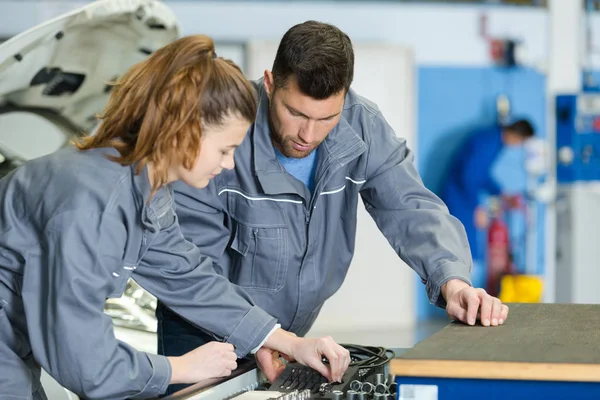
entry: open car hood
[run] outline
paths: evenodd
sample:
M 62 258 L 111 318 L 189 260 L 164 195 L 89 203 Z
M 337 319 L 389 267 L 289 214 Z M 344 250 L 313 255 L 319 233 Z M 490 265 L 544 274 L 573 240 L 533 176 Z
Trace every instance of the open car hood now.
M 110 89 L 108 83 L 120 77 L 130 66 L 141 61 L 157 49 L 177 39 L 180 31 L 178 23 L 174 15 L 166 5 L 156 0 L 100 0 L 41 24 L 12 38 L 0 45 L 0 105 L 4 111 L 26 110 L 51 114 L 69 124 L 73 130 L 88 132 L 97 125 L 96 115 L 103 111 L 108 98 Z M 19 132 L 11 132 L 11 137 Z

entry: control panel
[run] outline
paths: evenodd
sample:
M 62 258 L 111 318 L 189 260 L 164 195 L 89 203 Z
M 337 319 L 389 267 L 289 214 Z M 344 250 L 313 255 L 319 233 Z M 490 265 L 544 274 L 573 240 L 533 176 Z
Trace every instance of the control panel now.
M 556 113 L 557 179 L 559 183 L 568 183 L 578 181 L 593 181 L 600 180 L 600 93 L 587 93 L 576 95 L 561 95 L 556 97 Z

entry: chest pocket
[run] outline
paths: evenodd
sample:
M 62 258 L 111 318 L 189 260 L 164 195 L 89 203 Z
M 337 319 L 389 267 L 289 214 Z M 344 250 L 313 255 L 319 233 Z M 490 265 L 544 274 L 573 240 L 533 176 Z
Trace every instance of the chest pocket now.
M 266 228 L 250 227 L 236 221 L 234 235 L 231 243 L 233 267 L 230 278 L 235 283 L 245 288 L 250 289 L 275 292 L 281 290 L 284 286 L 287 273 L 287 233 L 285 228 Z
M 231 281 L 246 289 L 274 292 L 281 290 L 285 284 L 288 268 L 288 232 L 280 205 L 272 201 L 256 201 L 233 193 L 228 200 L 232 227 L 232 235 L 229 248 L 232 264 L 229 277 Z

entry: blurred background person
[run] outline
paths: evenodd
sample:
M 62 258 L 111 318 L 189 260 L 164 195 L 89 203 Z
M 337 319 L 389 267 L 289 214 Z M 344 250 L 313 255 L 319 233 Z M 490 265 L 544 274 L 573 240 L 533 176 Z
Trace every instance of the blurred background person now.
M 522 146 L 528 138 L 533 137 L 535 132 L 531 123 L 527 119 L 522 119 L 505 126 L 497 126 L 473 132 L 457 151 L 449 167 L 447 176 L 442 188 L 441 197 L 448 207 L 451 214 L 458 218 L 465 226 L 473 258 L 479 260 L 483 257 L 483 246 L 478 240 L 477 230 L 487 228 L 489 221 L 488 212 L 485 206 L 480 201 L 481 195 L 496 196 L 502 196 L 502 188 L 493 175 L 492 170 L 503 149 Z M 512 207 L 516 205 L 517 198 L 511 195 L 504 195 L 503 199 L 508 207 Z

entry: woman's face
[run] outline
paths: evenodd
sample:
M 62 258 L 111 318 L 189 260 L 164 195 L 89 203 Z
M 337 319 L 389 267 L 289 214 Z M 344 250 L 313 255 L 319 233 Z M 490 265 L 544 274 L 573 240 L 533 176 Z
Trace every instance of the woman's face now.
M 251 124 L 250 122 L 236 115 L 229 115 L 221 126 L 206 126 L 203 130 L 203 135 L 201 141 L 201 150 L 199 155 L 194 164 L 190 170 L 186 169 L 182 164 L 176 168 L 174 180 L 181 180 L 192 187 L 203 188 L 207 186 L 210 180 L 222 172 L 223 169 L 233 169 L 235 165 L 234 162 L 234 151 L 242 142 Z

